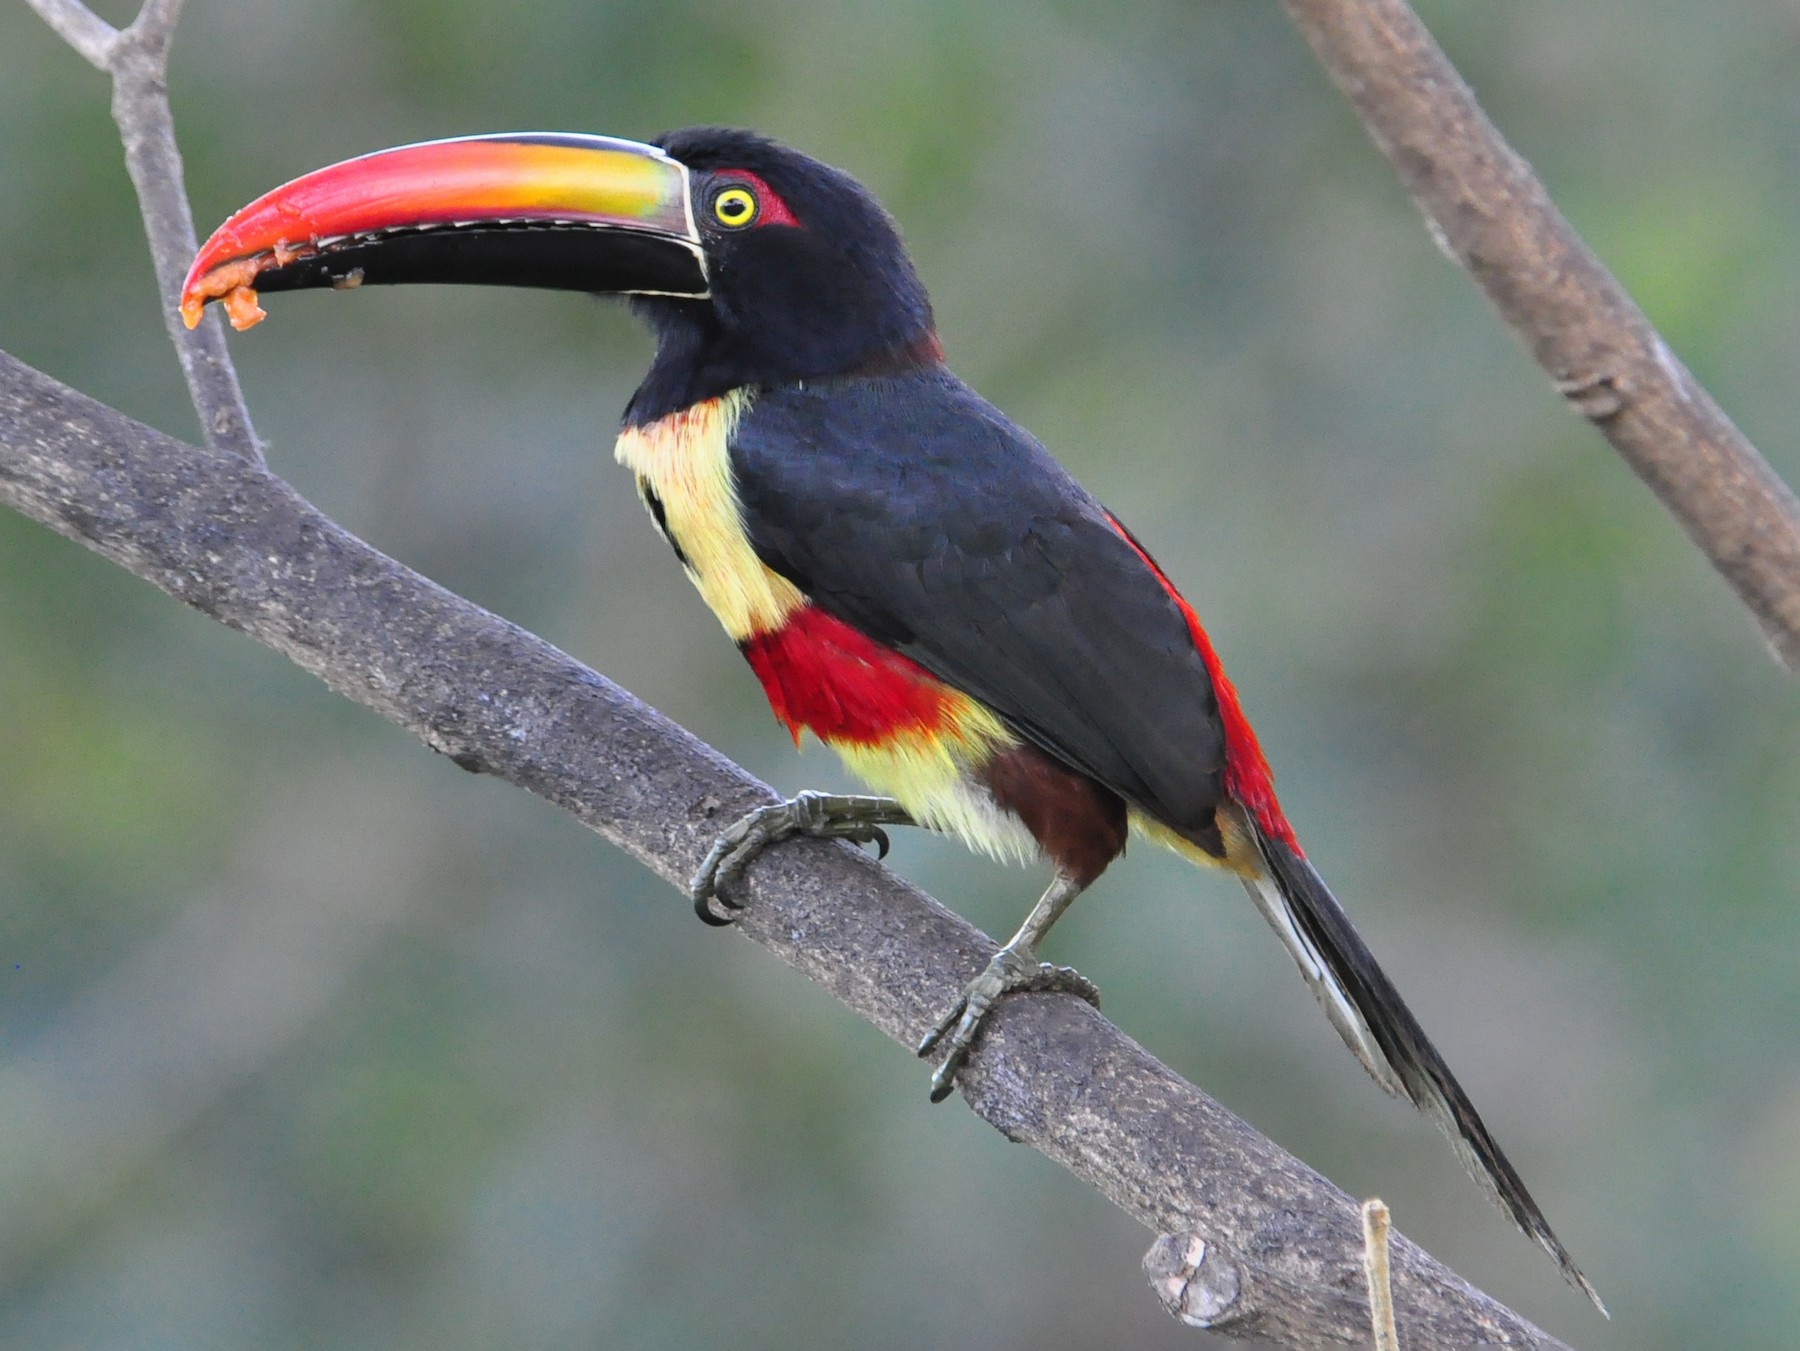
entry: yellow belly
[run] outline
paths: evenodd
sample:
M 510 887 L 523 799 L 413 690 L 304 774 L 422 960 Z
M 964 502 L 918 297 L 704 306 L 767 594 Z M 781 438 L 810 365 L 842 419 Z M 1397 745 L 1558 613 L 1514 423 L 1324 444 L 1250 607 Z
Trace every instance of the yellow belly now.
M 876 745 L 825 740 L 853 773 L 877 792 L 896 799 L 919 824 L 957 837 L 970 847 L 1004 861 L 1025 863 L 1037 855 L 1037 844 L 1016 817 L 1000 811 L 989 792 L 975 779 L 973 769 L 991 753 L 996 743 L 984 735 L 969 739 L 935 734 L 928 738 L 897 737 Z M 997 730 L 1007 745 L 1012 740 L 1002 727 Z

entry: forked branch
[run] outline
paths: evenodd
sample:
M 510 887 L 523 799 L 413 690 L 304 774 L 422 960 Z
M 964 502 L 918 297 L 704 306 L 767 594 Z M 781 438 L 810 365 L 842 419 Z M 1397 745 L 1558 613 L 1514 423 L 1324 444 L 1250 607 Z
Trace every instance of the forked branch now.
M 161 315 L 176 350 L 207 444 L 261 464 L 262 454 L 227 347 L 224 323 L 217 314 L 208 315 L 196 329 L 188 331 L 177 312 L 181 283 L 198 247 L 167 92 L 167 58 L 183 0 L 146 0 L 134 22 L 123 30 L 113 28 L 77 0 L 27 0 L 46 22 L 92 65 L 112 77 L 112 113 L 123 143 L 128 172 L 136 192 L 155 270 Z

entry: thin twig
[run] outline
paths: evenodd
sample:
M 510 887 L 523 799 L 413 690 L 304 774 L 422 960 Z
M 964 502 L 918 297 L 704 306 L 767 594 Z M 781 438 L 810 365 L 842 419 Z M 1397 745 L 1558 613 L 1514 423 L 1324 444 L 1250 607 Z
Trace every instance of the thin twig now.
M 1569 404 L 1594 424 L 1673 515 L 1751 611 L 1781 662 L 1800 671 L 1800 502 L 1676 357 L 1635 304 L 1560 214 L 1527 163 L 1505 142 L 1405 0 L 1283 0 L 1286 9 L 1391 164 L 1447 251 L 1472 275 Z
M 134 22 L 121 32 L 113 29 L 76 0 L 29 0 L 50 26 L 92 63 L 113 77 L 112 113 L 124 147 L 127 168 L 139 202 L 157 280 L 159 306 L 208 444 L 260 465 L 262 454 L 227 347 L 223 320 L 209 314 L 195 330 L 188 331 L 178 315 L 179 288 L 198 246 L 169 104 L 166 79 L 168 53 L 182 0 L 146 0 Z
M 386 558 L 318 513 L 279 479 L 231 454 L 188 445 L 134 422 L 0 353 L 0 502 L 45 523 L 232 628 L 247 633 L 468 768 L 499 776 L 560 805 L 681 889 L 723 823 L 774 797 L 767 788 L 618 687 L 548 645 Z M 1367 1341 L 1367 1309 L 1344 1295 L 1362 1284 L 1357 1203 L 1166 1068 L 1078 999 L 1032 994 L 1003 1002 L 961 1087 L 972 1109 L 1006 1135 L 1062 1163 L 1155 1232 L 1201 1236 L 1217 1291 L 1213 1329 L 1296 1348 Z M 739 932 L 793 965 L 895 1040 L 910 1048 L 995 950 L 993 941 L 872 861 L 841 845 L 804 841 L 775 848 L 751 868 Z M 1526 1351 L 1553 1351 L 1563 1345 L 1473 1288 L 1404 1239 L 1394 1240 L 1394 1290 L 1398 1313 L 1423 1346 L 1500 1344 Z M 916 1061 L 896 1051 L 895 1073 L 916 1073 Z
M 1361 1211 L 1364 1240 L 1364 1265 L 1369 1297 L 1370 1315 L 1376 1351 L 1399 1351 L 1391 1284 L 1389 1247 L 1390 1215 L 1387 1207 L 1378 1197 L 1364 1200 Z
M 51 28 L 84 58 L 98 69 L 108 71 L 113 46 L 119 35 L 118 31 L 77 0 L 26 0 Z
M 139 14 L 130 26 L 130 30 L 137 30 L 147 38 L 159 41 L 165 52 L 172 38 L 174 29 L 178 21 L 183 0 L 144 0 Z

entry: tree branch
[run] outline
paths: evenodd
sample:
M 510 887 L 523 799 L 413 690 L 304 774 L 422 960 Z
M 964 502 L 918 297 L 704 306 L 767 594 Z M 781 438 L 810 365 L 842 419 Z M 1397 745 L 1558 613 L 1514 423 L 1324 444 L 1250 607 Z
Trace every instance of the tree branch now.
M 1800 502 L 1676 357 L 1635 304 L 1562 216 L 1526 162 L 1506 143 L 1405 0 L 1283 0 L 1286 9 L 1411 194 L 1439 242 L 1472 276 L 1572 407 L 1593 423 L 1664 504 L 1752 612 L 1781 662 L 1800 671 Z
M 104 72 L 109 71 L 113 46 L 119 35 L 118 30 L 100 18 L 78 0 L 26 0 L 52 29 L 93 66 Z
M 220 449 L 190 446 L 136 423 L 0 353 L 0 499 L 236 630 L 247 633 L 469 769 L 497 775 L 557 804 L 680 888 L 722 826 L 772 792 L 626 692 L 544 642 L 426 580 L 341 530 L 266 470 Z M 961 1085 L 973 1110 L 1003 1133 L 1062 1163 L 1154 1231 L 1198 1236 L 1213 1294 L 1202 1321 L 1217 1331 L 1293 1347 L 1365 1343 L 1369 1331 L 1359 1206 L 1324 1179 L 1168 1070 L 1078 999 L 1023 995 L 1003 1003 Z M 747 875 L 750 901 L 737 930 L 806 974 L 893 1039 L 912 1046 L 994 950 L 991 939 L 847 846 L 806 841 L 771 850 Z M 1546 1350 L 1562 1346 L 1437 1263 L 1409 1241 L 1394 1241 L 1394 1294 L 1398 1320 L 1415 1346 L 1499 1345 Z
M 114 81 L 113 108 L 149 235 L 165 314 L 210 448 L 202 451 L 142 427 L 0 353 L 0 498 L 230 626 L 251 635 L 471 770 L 496 774 L 563 807 L 679 887 L 721 826 L 771 792 L 618 687 L 532 636 L 430 583 L 342 531 L 265 470 L 215 314 L 191 335 L 175 319 L 178 285 L 196 246 L 166 94 L 166 58 L 181 0 L 147 0 L 134 24 L 119 33 L 73 0 L 30 0 L 51 26 Z M 1155 1288 L 1189 1324 L 1291 1347 L 1365 1343 L 1370 1322 L 1361 1266 L 1360 1211 L 1347 1196 L 1155 1061 L 1079 1001 L 1032 996 L 1003 1004 L 961 1086 L 973 1109 L 1002 1132 L 1055 1158 L 1164 1237 L 1145 1260 Z M 760 859 L 748 879 L 752 904 L 737 929 L 807 974 L 894 1039 L 910 1046 L 994 949 L 991 940 L 870 861 L 842 847 L 800 842 Z M 1424 1345 L 1562 1347 L 1400 1238 L 1394 1247 L 1395 1309 L 1411 1340 Z
M 226 344 L 224 323 L 217 313 L 208 313 L 196 329 L 188 331 L 178 314 L 181 283 L 198 248 L 166 88 L 167 57 L 182 0 L 146 0 L 136 20 L 123 31 L 113 29 L 76 0 L 28 0 L 60 37 L 113 79 L 112 113 L 123 143 L 127 169 L 137 195 L 156 274 L 162 316 L 179 359 L 207 444 L 261 465 L 262 454 Z

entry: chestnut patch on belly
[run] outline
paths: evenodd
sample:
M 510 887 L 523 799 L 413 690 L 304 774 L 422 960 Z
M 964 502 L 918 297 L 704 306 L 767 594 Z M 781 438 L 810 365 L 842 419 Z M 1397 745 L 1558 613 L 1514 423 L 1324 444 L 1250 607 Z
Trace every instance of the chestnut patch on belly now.
M 1018 817 L 1053 864 L 1083 887 L 1089 886 L 1124 849 L 1128 833 L 1127 807 L 1121 797 L 1095 780 L 1065 766 L 1035 746 L 1023 743 L 997 752 L 979 774 L 999 807 Z

